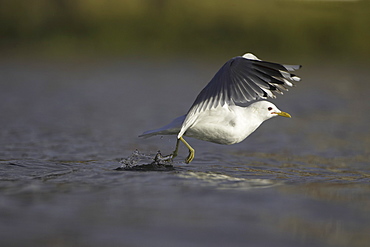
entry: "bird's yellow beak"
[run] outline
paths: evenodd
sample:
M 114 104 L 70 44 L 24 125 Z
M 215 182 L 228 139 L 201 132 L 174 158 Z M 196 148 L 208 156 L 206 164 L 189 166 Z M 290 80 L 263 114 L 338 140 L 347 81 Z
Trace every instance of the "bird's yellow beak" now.
M 285 117 L 291 118 L 291 115 L 289 113 L 283 112 L 275 112 L 276 114 L 280 116 Z

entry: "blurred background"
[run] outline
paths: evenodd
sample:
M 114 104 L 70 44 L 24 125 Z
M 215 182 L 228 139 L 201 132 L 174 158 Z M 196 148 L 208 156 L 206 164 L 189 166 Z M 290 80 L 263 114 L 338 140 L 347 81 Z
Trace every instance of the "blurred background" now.
M 0 0 L 0 45 L 1 81 L 4 97 L 0 108 L 4 113 L 3 124 L 15 126 L 11 120 L 26 123 L 25 118 L 29 117 L 28 123 L 35 122 L 40 130 L 57 124 L 63 134 L 66 128 L 76 129 L 76 124 L 95 133 L 100 130 L 107 136 L 126 136 L 125 140 L 116 141 L 122 145 L 130 139 L 127 151 L 148 143 L 157 144 L 150 138 L 138 146 L 137 135 L 145 130 L 162 126 L 175 117 L 185 113 L 199 92 L 226 60 L 251 51 L 261 59 L 288 64 L 302 64 L 304 68 L 297 72 L 303 79 L 299 86 L 275 101 L 282 109 L 289 109 L 292 104 L 297 108 L 289 111 L 301 120 L 313 123 L 312 119 L 322 116 L 327 118 L 321 123 L 334 123 L 328 112 L 343 114 L 339 117 L 342 125 L 358 125 L 347 130 L 362 132 L 365 116 L 361 113 L 366 95 L 368 68 L 370 62 L 369 1 L 249 0 L 216 1 L 182 0 L 175 1 L 163 0 L 36 0 L 31 2 L 19 0 L 10 1 Z M 368 143 L 366 138 L 361 144 Z
M 335 247 L 368 247 L 370 240 L 370 133 L 369 129 L 370 1 L 245 0 L 0 0 L 0 246 L 7 246 L 110 246 L 197 247 L 214 246 Z M 195 160 L 187 165 L 183 163 L 188 151 L 182 145 L 172 170 L 164 172 L 116 171 L 120 159 L 129 157 L 137 149 L 145 157 L 153 157 L 159 149 L 164 154 L 172 153 L 176 142 L 174 137 L 137 138 L 143 131 L 160 127 L 186 112 L 199 92 L 226 61 L 249 51 L 267 61 L 304 66 L 295 73 L 303 79 L 287 93 L 272 100 L 280 109 L 289 112 L 293 119 L 275 118 L 268 121 L 242 143 L 227 146 L 187 139 L 196 150 Z
M 293 60 L 318 62 L 322 59 L 339 62 L 369 62 L 370 54 L 370 34 L 369 30 L 370 18 L 368 12 L 370 5 L 369 1 L 267 0 L 262 1 L 254 0 L 211 1 L 185 0 L 172 1 L 166 0 L 36 0 L 31 2 L 20 0 L 9 1 L 0 0 L 0 47 L 2 55 L 31 56 L 54 57 L 99 56 L 152 56 L 156 58 L 184 56 L 206 59 L 235 56 L 243 52 L 252 51 L 262 57 L 267 57 L 273 60 L 281 57 Z

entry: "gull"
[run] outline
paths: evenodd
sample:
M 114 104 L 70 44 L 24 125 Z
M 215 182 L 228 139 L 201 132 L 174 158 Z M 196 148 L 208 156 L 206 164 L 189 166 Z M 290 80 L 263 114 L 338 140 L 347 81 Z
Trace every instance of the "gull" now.
M 281 116 L 291 118 L 291 114 L 281 111 L 272 103 L 262 99 L 272 98 L 276 97 L 274 93 L 283 94 L 283 91 L 288 91 L 288 87 L 292 87 L 294 82 L 300 81 L 299 77 L 290 73 L 301 68 L 301 65 L 285 65 L 261 60 L 251 53 L 247 53 L 242 56 L 238 56 L 231 59 L 224 64 L 205 87 L 199 94 L 186 114 L 175 119 L 170 123 L 161 128 L 144 132 L 140 137 L 150 137 L 156 135 L 177 135 L 176 148 L 172 154 L 174 159 L 177 155 L 180 141 L 188 148 L 189 154 L 185 160 L 186 163 L 190 163 L 194 159 L 195 151 L 184 138 L 184 136 L 190 137 L 210 142 L 227 145 L 238 143 L 242 141 L 252 133 L 265 121 L 276 116 Z

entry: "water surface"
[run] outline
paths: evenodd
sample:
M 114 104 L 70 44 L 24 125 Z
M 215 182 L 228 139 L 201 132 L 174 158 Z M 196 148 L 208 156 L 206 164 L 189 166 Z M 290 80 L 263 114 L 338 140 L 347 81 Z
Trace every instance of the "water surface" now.
M 175 137 L 158 137 L 143 139 L 136 137 L 145 130 L 159 127 L 186 112 L 198 93 L 221 65 L 223 61 L 206 63 L 187 61 L 142 61 L 134 60 L 64 62 L 23 60 L 1 61 L 0 66 L 0 198 L 0 243 L 5 246 L 74 246 L 329 246 L 367 246 L 370 241 L 370 179 L 369 152 L 370 142 L 367 93 L 370 88 L 366 82 L 370 72 L 353 67 L 328 68 L 305 66 L 298 73 L 303 79 L 299 85 L 274 101 L 280 109 L 289 112 L 293 119 L 275 118 L 264 123 L 258 130 L 242 143 L 230 146 L 217 145 L 188 138 L 189 143 L 196 149 L 196 158 L 187 166 L 183 161 L 187 155 L 186 147 L 181 147 L 180 154 L 173 163 L 173 169 L 157 171 L 140 171 L 114 170 L 122 164 L 118 161 L 131 156 L 137 149 L 141 155 L 154 157 L 158 150 L 169 155 L 175 146 Z

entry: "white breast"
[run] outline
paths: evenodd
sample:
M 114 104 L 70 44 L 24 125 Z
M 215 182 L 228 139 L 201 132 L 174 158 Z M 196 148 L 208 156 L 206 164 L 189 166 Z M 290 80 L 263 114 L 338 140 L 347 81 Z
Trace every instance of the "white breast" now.
M 238 143 L 242 141 L 253 132 L 254 132 L 263 121 L 257 118 L 253 112 L 247 112 L 248 108 L 232 105 L 234 106 L 226 106 L 208 110 L 200 113 L 197 119 L 191 127 L 185 132 L 185 136 L 193 137 L 201 140 L 228 145 Z

